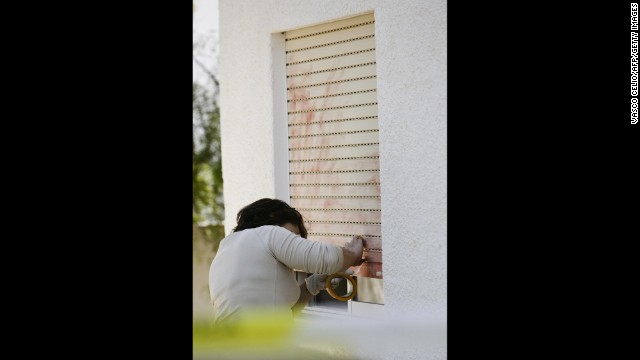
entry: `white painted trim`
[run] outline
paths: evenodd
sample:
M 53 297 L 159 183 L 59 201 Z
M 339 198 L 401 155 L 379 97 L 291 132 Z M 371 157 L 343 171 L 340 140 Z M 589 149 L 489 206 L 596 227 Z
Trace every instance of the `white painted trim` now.
M 274 169 L 274 193 L 276 198 L 284 201 L 290 204 L 289 181 L 289 159 L 288 140 L 287 101 L 286 66 L 285 38 L 283 33 L 273 33 L 270 38 L 271 44 L 272 68 L 273 104 L 273 123 Z
M 306 315 L 316 316 L 320 316 L 338 318 L 347 318 L 351 315 L 348 312 L 336 310 L 324 307 L 309 307 L 307 306 L 300 312 Z
M 384 314 L 384 305 L 348 300 L 348 308 L 346 312 L 344 311 L 334 310 L 326 307 L 318 306 L 311 307 L 307 306 L 302 310 L 303 314 L 311 316 L 319 316 L 345 319 L 351 317 L 376 318 L 381 318 Z
M 362 302 L 354 301 L 350 301 L 351 304 L 350 309 L 350 314 L 353 316 L 373 318 L 378 318 L 384 316 L 384 305 Z

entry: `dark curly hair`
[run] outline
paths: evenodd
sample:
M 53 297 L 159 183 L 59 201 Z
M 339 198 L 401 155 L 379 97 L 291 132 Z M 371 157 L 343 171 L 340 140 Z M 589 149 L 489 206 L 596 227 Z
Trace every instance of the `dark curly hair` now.
M 238 212 L 236 220 L 238 225 L 233 229 L 233 232 L 241 231 L 246 229 L 255 228 L 266 225 L 273 225 L 280 226 L 287 223 L 291 223 L 299 227 L 301 237 L 306 238 L 307 232 L 302 215 L 294 208 L 282 200 L 277 199 L 263 198 L 252 203 L 244 207 Z

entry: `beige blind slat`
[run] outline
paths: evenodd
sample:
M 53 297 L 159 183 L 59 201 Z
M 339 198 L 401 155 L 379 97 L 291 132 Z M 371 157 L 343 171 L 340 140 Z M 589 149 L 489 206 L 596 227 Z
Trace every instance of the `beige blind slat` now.
M 314 26 L 288 31 L 285 34 L 286 41 L 292 41 L 291 39 L 302 37 L 317 36 L 313 34 L 328 32 L 342 31 L 341 29 L 348 27 L 361 26 L 369 22 L 375 21 L 373 14 L 367 14 L 342 20 L 321 24 Z
M 319 60 L 307 63 L 291 64 L 286 67 L 287 78 L 290 78 L 300 76 L 307 76 L 314 73 L 343 70 L 350 68 L 375 64 L 376 60 L 374 51 L 361 53 Z
M 336 218 L 340 221 L 363 222 L 375 223 L 377 222 L 379 223 L 381 218 L 379 212 L 364 215 L 363 212 L 353 211 L 335 211 L 313 210 L 306 210 L 303 215 L 307 221 L 337 221 Z
M 317 199 L 293 198 L 296 202 L 296 206 L 304 208 L 348 208 L 357 204 L 358 208 L 367 209 L 380 209 L 380 199 L 337 199 L 333 198 Z
M 344 152 L 344 148 L 338 147 L 329 147 L 298 150 L 294 149 L 290 150 L 289 155 L 290 161 L 306 160 L 311 159 L 340 158 L 362 157 L 379 156 L 378 143 L 373 144 L 364 144 L 360 146 L 355 146 L 349 147 L 348 151 Z
M 312 86 L 331 85 L 343 82 L 363 80 L 366 79 L 375 78 L 376 74 L 376 64 L 370 64 L 370 65 L 332 71 L 323 72 L 302 76 L 288 78 L 287 85 L 287 89 Z
M 289 136 L 305 136 L 309 135 L 312 136 L 318 134 L 334 134 L 344 132 L 349 132 L 373 130 L 378 130 L 378 118 L 371 118 L 369 119 L 358 119 L 349 121 L 345 121 L 322 123 L 309 124 L 301 126 L 289 126 L 288 133 L 289 131 Z
M 365 105 L 366 104 L 375 104 L 377 101 L 377 95 L 376 91 L 369 91 L 373 89 L 368 89 L 368 92 L 346 95 L 333 96 L 315 99 L 293 99 L 288 102 L 288 112 L 311 111 L 317 111 L 320 109 L 328 109 L 348 107 Z
M 325 223 L 314 223 L 312 222 L 308 224 L 307 229 L 310 232 L 318 231 L 323 233 L 340 234 L 359 234 L 375 236 L 381 236 L 381 225 L 353 224 Z
M 362 133 L 358 133 L 343 135 L 318 136 L 302 138 L 290 138 L 289 143 L 290 149 L 315 147 L 326 146 L 346 145 L 366 143 L 374 143 L 379 141 L 379 137 L 377 132 L 366 132 Z M 342 149 L 348 152 L 348 149 Z
M 321 123 L 334 122 L 342 120 L 347 120 L 364 118 L 377 117 L 377 105 L 365 105 L 357 107 L 335 109 L 329 110 L 325 110 L 321 112 L 302 112 L 289 114 L 289 124 L 298 124 L 305 123 L 309 124 L 316 123 Z
M 354 41 L 351 39 L 357 39 L 365 37 L 370 37 L 374 35 L 374 24 L 367 24 L 342 30 L 330 32 L 313 36 L 286 41 L 286 45 L 285 46 L 286 52 L 305 51 L 300 49 L 306 49 L 310 47 L 323 47 L 328 45 L 326 44 L 331 44 L 348 41 Z
M 345 56 L 374 51 L 375 49 L 375 38 L 366 38 L 332 45 L 326 47 L 312 48 L 307 50 L 290 53 L 286 55 L 286 62 L 288 65 L 316 61 Z
M 364 254 L 365 258 L 368 258 L 368 261 L 371 262 L 376 262 L 381 263 L 382 261 L 382 253 L 380 252 L 376 252 L 366 251 L 365 249 Z
M 325 171 L 337 171 L 360 170 L 379 169 L 379 158 L 366 158 L 364 159 L 345 160 L 327 161 L 303 162 L 293 162 L 288 165 L 291 172 L 302 172 Z
M 322 173 L 307 173 L 290 175 L 290 182 L 299 186 L 306 184 L 328 184 L 332 185 L 339 184 L 349 184 L 372 183 L 379 183 L 379 171 L 374 172 L 337 173 L 330 174 Z
M 330 95 L 350 93 L 371 89 L 377 89 L 377 79 L 375 77 L 366 79 L 334 84 L 328 87 L 322 86 L 317 86 L 292 89 L 287 92 L 288 99 L 304 99 Z
M 380 192 L 380 187 L 376 184 L 370 184 L 372 185 L 350 186 L 319 185 L 302 187 L 290 187 L 290 195 L 294 197 L 297 196 L 304 196 L 310 193 L 321 195 L 340 196 L 379 196 Z M 340 214 L 336 213 L 335 216 L 339 218 L 344 217 L 344 214 Z M 309 215 L 308 213 L 302 215 Z

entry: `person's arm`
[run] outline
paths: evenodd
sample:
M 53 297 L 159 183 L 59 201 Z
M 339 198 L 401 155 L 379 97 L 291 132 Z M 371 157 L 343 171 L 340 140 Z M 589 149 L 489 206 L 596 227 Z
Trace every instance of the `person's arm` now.
M 363 249 L 363 238 L 359 236 L 354 237 L 342 247 L 317 241 L 309 240 L 297 235 L 282 227 L 274 226 L 270 229 L 271 233 L 268 242 L 269 250 L 276 259 L 292 269 L 301 270 L 309 273 L 326 275 L 338 272 L 344 271 L 350 267 L 359 265 L 362 261 Z
M 356 266 L 362 263 L 363 239 L 357 235 L 342 247 L 303 238 L 282 227 L 275 226 L 270 229 L 271 233 L 269 239 L 269 249 L 275 258 L 290 268 L 320 275 L 327 275 L 339 272 L 344 272 L 352 266 Z M 298 314 L 314 295 L 309 291 L 306 280 L 300 284 L 300 295 L 298 300 L 292 308 L 294 314 Z
M 345 252 L 339 246 L 306 239 L 282 227 L 272 225 L 269 229 L 268 249 L 275 258 L 282 263 L 292 269 L 304 271 L 308 273 L 328 275 L 339 271 L 346 265 L 350 266 L 355 255 L 352 248 L 347 249 L 347 262 L 345 262 L 344 257 Z

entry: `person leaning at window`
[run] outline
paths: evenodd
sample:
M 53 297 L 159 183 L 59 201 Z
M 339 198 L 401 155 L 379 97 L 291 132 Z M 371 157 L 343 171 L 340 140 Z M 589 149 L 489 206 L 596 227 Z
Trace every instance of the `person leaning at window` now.
M 209 275 L 209 288 L 216 322 L 240 319 L 245 310 L 260 309 L 268 312 L 285 309 L 284 313 L 291 317 L 302 309 L 311 297 L 325 289 L 325 282 L 327 275 L 339 272 L 345 272 L 348 268 L 362 264 L 363 246 L 363 238 L 356 236 L 343 246 L 339 246 L 306 239 L 307 233 L 302 216 L 298 211 L 282 200 L 263 198 L 244 207 L 237 214 L 237 224 L 232 233 L 221 241 L 218 251 L 211 265 Z M 293 269 L 314 273 L 298 286 Z

